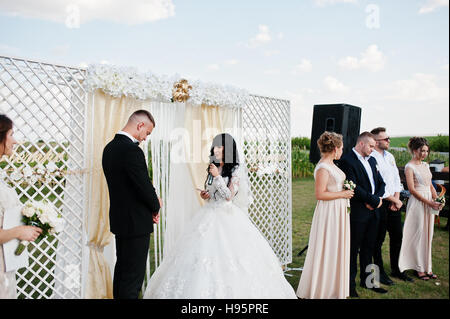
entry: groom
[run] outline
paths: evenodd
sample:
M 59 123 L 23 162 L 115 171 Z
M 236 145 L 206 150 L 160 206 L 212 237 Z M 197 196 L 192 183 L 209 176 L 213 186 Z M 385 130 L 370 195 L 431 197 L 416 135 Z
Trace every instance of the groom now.
M 155 125 L 155 121 L 150 113 L 144 110 L 138 110 L 131 115 L 125 127 L 115 135 L 114 139 L 106 145 L 103 152 L 102 165 L 108 186 L 110 202 L 110 231 L 115 234 L 117 260 L 115 265 L 113 283 L 113 295 L 115 299 L 137 299 L 143 282 L 149 247 L 150 235 L 153 230 L 153 223 L 159 223 L 159 211 L 161 203 L 149 178 L 144 153 L 138 145 L 150 135 Z
M 360 271 L 361 287 L 366 288 L 378 293 L 386 293 L 387 291 L 377 285 L 367 284 L 366 281 L 371 272 L 366 272 L 366 267 L 371 264 L 378 232 L 379 213 L 378 210 L 382 204 L 382 200 L 385 190 L 385 184 L 378 170 L 376 159 L 370 156 L 376 144 L 374 135 L 368 132 L 362 132 L 357 139 L 356 146 L 348 153 L 343 156 L 339 162 L 339 167 L 343 170 L 346 175 L 346 179 L 353 181 L 356 185 L 354 196 L 350 201 L 351 210 L 350 217 L 350 296 L 357 297 L 355 278 L 357 273 L 357 257 L 359 252 L 360 260 Z M 375 277 L 376 281 L 380 279 Z

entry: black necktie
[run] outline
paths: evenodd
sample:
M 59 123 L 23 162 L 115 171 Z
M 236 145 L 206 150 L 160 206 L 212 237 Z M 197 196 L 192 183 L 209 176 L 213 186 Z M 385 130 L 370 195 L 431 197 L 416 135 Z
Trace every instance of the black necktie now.
M 137 141 L 133 143 L 136 145 L 138 145 L 141 144 Z

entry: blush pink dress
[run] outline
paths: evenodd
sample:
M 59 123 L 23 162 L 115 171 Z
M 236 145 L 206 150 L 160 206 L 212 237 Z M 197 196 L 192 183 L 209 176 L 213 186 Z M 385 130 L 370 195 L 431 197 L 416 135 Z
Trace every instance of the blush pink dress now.
M 434 223 L 435 215 L 431 214 L 431 207 L 411 195 L 408 200 L 406 211 L 406 216 L 403 231 L 403 237 L 399 260 L 399 265 L 400 271 L 411 269 L 421 272 L 432 273 L 432 242 L 434 230 Z M 414 177 L 414 186 L 416 191 L 425 198 L 431 200 L 432 196 L 430 188 L 432 176 L 428 163 L 423 162 L 419 165 L 409 163 L 405 166 L 405 170 L 412 170 Z
M 315 299 L 344 299 L 349 296 L 350 251 L 350 218 L 347 209 L 347 199 L 341 198 L 327 201 L 318 200 L 315 210 L 310 231 L 309 244 L 306 257 L 297 292 L 298 298 Z M 327 187 L 327 191 L 332 192 L 338 192 L 343 190 L 343 183 L 346 177 L 344 172 L 335 165 L 319 162 L 314 171 L 314 177 L 319 169 L 327 169 L 329 176 Z

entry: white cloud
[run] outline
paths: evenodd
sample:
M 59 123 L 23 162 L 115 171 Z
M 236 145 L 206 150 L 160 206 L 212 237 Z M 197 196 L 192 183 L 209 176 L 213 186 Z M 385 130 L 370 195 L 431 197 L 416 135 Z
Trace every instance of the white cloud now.
M 324 80 L 325 87 L 330 91 L 332 92 L 341 93 L 345 93 L 349 91 L 349 87 L 346 86 L 341 82 L 335 78 L 331 76 L 327 76 Z
M 386 58 L 384 54 L 378 49 L 377 45 L 373 44 L 368 47 L 365 52 L 361 53 L 361 58 L 351 57 L 353 56 L 348 56 L 342 59 L 338 63 L 338 65 L 344 68 L 349 69 L 367 69 L 373 72 L 379 71 L 379 70 L 383 69 L 386 63 Z
M 254 48 L 261 45 L 269 43 L 272 39 L 272 38 L 269 31 L 269 27 L 265 25 L 258 25 L 259 33 L 254 37 L 249 40 L 248 46 L 252 48 Z
M 301 103 L 305 102 L 305 100 L 310 98 L 314 96 L 315 95 L 320 95 L 321 93 L 317 90 L 310 88 L 301 88 L 299 89 L 298 89 L 294 92 L 288 91 L 286 92 L 290 100 L 294 103 Z
M 268 50 L 264 52 L 264 55 L 268 57 L 269 57 L 280 54 L 280 51 L 278 50 Z
M 354 4 L 358 3 L 358 0 L 315 0 L 313 1 L 317 4 L 315 5 L 322 6 L 331 5 L 339 3 L 354 3 Z
M 209 64 L 207 67 L 208 70 L 211 71 L 216 71 L 220 69 L 220 68 L 219 64 Z
M 11 46 L 6 44 L 1 44 L 0 42 L 0 53 L 3 54 L 13 56 L 17 56 L 21 55 L 21 51 L 19 48 Z
M 429 0 L 424 4 L 423 4 L 419 10 L 419 13 L 422 14 L 430 13 L 436 10 L 441 7 L 449 7 L 449 0 Z
M 64 23 L 69 27 L 76 27 L 77 22 L 84 23 L 94 20 L 106 20 L 133 25 L 165 19 L 175 15 L 175 7 L 172 0 L 136 0 L 132 1 L 122 0 L 98 0 L 94 1 L 78 0 L 44 0 L 40 1 L 18 0 L 0 0 L 0 10 L 5 13 L 16 16 L 20 16 L 28 18 L 35 18 L 57 22 Z
M 311 61 L 306 59 L 302 59 L 300 64 L 296 65 L 292 71 L 293 74 L 297 74 L 305 72 L 310 72 L 312 69 L 312 65 Z
M 225 64 L 230 65 L 235 65 L 239 63 L 239 61 L 235 59 L 230 59 L 226 61 L 225 60 Z
M 264 71 L 264 74 L 269 75 L 277 75 L 281 73 L 280 69 L 276 68 L 272 68 L 274 69 L 268 69 Z
M 442 83 L 435 75 L 431 74 L 416 73 L 411 78 L 394 82 L 392 89 L 391 98 L 408 101 L 434 102 L 439 101 L 445 101 L 448 106 L 449 91 L 448 84 L 443 86 L 439 86 L 438 83 Z
M 64 45 L 60 45 L 56 46 L 51 49 L 52 54 L 56 55 L 57 56 L 64 56 L 68 54 L 70 49 L 70 45 L 66 44 Z

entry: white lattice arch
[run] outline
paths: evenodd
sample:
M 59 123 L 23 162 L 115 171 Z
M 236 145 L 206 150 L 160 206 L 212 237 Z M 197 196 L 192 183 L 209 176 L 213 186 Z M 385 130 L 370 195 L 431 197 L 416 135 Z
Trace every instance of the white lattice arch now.
M 39 154 L 43 156 L 52 156 L 60 170 L 71 174 L 58 175 L 57 171 L 45 166 L 41 169 L 51 171 L 45 181 L 36 181 L 43 177 L 37 174 L 36 161 L 32 160 L 19 164 L 16 158 L 5 158 L 6 164 L 2 171 L 8 173 L 3 177 L 17 190 L 22 201 L 31 200 L 48 200 L 61 213 L 67 224 L 65 231 L 50 242 L 45 238 L 30 251 L 30 266 L 16 273 L 18 298 L 82 298 L 83 247 L 85 242 L 84 234 L 85 194 L 85 176 L 82 172 L 86 166 L 85 149 L 85 142 L 87 95 L 81 83 L 85 77 L 85 71 L 77 68 L 8 57 L 0 56 L 0 112 L 8 115 L 15 122 L 15 136 L 20 143 L 15 153 L 24 157 Z M 25 175 L 26 169 L 34 171 L 31 176 Z
M 25 155 L 37 153 L 44 155 L 53 154 L 62 157 L 58 164 L 60 169 L 70 173 L 62 177 L 53 172 L 46 182 L 39 183 L 34 180 L 21 181 L 20 174 L 25 167 L 33 163 L 19 165 L 12 159 L 3 160 L 3 172 L 7 172 L 2 178 L 16 188 L 22 200 L 33 199 L 45 199 L 53 203 L 67 221 L 66 230 L 51 242 L 44 240 L 33 248 L 30 254 L 31 262 L 29 267 L 17 273 L 19 298 L 84 298 L 83 285 L 87 268 L 86 261 L 86 232 L 84 221 L 88 213 L 89 200 L 86 196 L 87 174 L 83 174 L 88 166 L 86 155 L 87 147 L 86 133 L 89 122 L 87 118 L 88 95 L 82 85 L 87 73 L 85 69 L 4 56 L 0 56 L 0 112 L 8 114 L 15 123 L 17 138 L 22 142 L 15 152 Z M 292 262 L 291 154 L 290 133 L 290 106 L 289 101 L 253 95 L 243 108 L 241 116 L 244 140 L 244 149 L 254 201 L 249 210 L 250 217 L 269 242 L 284 266 Z M 157 227 L 154 238 L 155 246 L 154 255 L 155 265 L 162 259 L 160 248 L 162 229 Z

